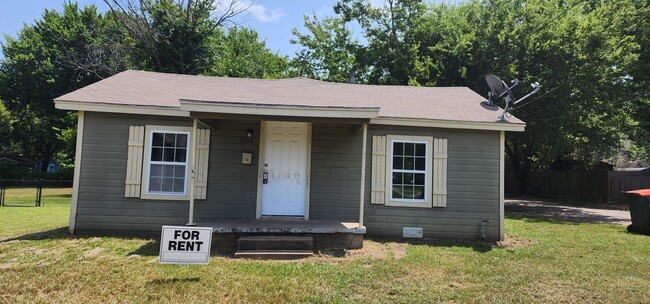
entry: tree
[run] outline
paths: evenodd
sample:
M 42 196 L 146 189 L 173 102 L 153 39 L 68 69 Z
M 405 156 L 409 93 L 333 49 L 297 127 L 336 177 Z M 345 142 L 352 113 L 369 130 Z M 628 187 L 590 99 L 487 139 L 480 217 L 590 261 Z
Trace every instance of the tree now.
M 507 134 L 506 152 L 512 168 L 518 176 L 521 189 L 525 189 L 527 173 L 547 166 L 558 159 L 569 158 L 594 163 L 615 153 L 626 139 L 639 130 L 632 114 L 644 108 L 643 98 L 634 106 L 633 100 L 644 72 L 634 68 L 639 59 L 647 57 L 647 48 L 640 47 L 649 36 L 640 34 L 647 26 L 647 1 L 590 2 L 582 0 L 471 1 L 453 5 L 443 3 L 425 4 L 420 1 L 386 1 L 385 5 L 377 7 L 364 0 L 343 0 L 335 5 L 335 19 L 346 23 L 336 25 L 343 29 L 348 23 L 358 23 L 367 42 L 363 45 L 351 44 L 353 33 L 333 30 L 329 21 L 305 20 L 311 35 L 296 34 L 304 48 L 297 54 L 305 68 L 324 75 L 340 73 L 328 57 L 318 55 L 329 50 L 356 49 L 349 66 L 359 65 L 361 70 L 368 71 L 367 82 L 379 84 L 398 84 L 452 86 L 467 86 L 477 92 L 488 92 L 483 76 L 491 72 L 505 79 L 519 78 L 524 83 L 539 81 L 544 87 L 539 94 L 515 108 L 511 113 L 527 122 L 526 132 Z M 327 35 L 317 35 L 321 29 L 330 30 Z M 518 88 L 520 95 L 526 89 Z M 343 36 L 336 39 L 334 33 Z
M 75 120 L 64 112 L 54 108 L 53 98 L 57 97 L 108 76 L 124 68 L 125 64 L 121 56 L 122 49 L 113 45 L 115 21 L 110 17 L 99 14 L 93 5 L 82 9 L 75 4 L 65 2 L 62 14 L 48 9 L 43 13 L 42 18 L 33 25 L 25 25 L 20 31 L 16 39 L 5 35 L 6 41 L 2 46 L 5 57 L 0 63 L 0 97 L 12 118 L 12 136 L 25 154 L 30 154 L 48 161 L 65 143 L 57 137 L 57 130 L 66 130 L 74 127 Z M 42 169 L 46 170 L 46 161 Z
M 358 41 L 351 38 L 351 31 L 346 25 L 345 21 L 341 18 L 326 18 L 320 22 L 315 13 L 311 18 L 305 14 L 304 18 L 304 22 L 310 34 L 301 34 L 296 28 L 292 29 L 292 32 L 296 38 L 291 40 L 291 44 L 299 44 L 304 47 L 296 56 L 293 61 L 293 64 L 299 74 L 307 77 L 334 82 L 347 82 L 353 73 L 362 81 L 367 75 L 367 70 L 358 58 L 361 50 L 361 46 Z
M 130 39 L 132 54 L 132 61 L 140 69 L 183 74 L 204 74 L 210 70 L 217 51 L 213 43 L 213 37 L 216 31 L 227 23 L 232 22 L 232 18 L 245 11 L 252 4 L 244 5 L 235 0 L 104 0 L 117 20 L 121 22 L 124 32 Z
M 240 27 L 231 27 L 224 32 L 220 30 L 213 35 L 210 44 L 214 46 L 215 50 L 210 67 L 204 74 L 214 76 L 242 77 L 253 78 L 283 78 L 289 75 L 288 67 L 289 63 L 287 58 L 272 52 L 267 48 L 265 42 L 260 40 L 258 33 L 252 29 Z

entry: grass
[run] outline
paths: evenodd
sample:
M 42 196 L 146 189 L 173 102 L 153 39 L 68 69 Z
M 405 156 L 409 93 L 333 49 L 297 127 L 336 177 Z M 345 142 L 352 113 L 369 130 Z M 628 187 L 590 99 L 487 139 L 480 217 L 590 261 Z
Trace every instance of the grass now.
M 139 238 L 109 237 L 70 237 L 66 232 L 67 214 L 65 205 L 49 204 L 42 208 L 0 207 L 0 303 L 42 302 L 91 303 L 118 302 L 151 302 L 174 303 L 201 302 L 341 302 L 376 303 L 457 302 L 463 303 L 524 302 L 606 302 L 650 303 L 650 237 L 626 233 L 624 226 L 601 224 L 581 224 L 547 221 L 510 215 L 505 222 L 510 237 L 503 247 L 477 242 L 447 242 L 408 244 L 379 239 L 366 241 L 364 250 L 348 252 L 348 257 L 323 256 L 297 261 L 245 261 L 214 255 L 209 266 L 162 265 L 157 263 L 157 245 L 155 240 Z

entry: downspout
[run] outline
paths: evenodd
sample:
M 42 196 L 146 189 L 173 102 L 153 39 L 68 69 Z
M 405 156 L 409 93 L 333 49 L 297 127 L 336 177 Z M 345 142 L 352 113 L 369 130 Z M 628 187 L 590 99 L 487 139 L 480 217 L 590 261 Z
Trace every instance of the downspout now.
M 188 189 L 189 193 L 189 220 L 187 224 L 189 226 L 193 226 L 197 224 L 194 221 L 194 194 L 195 186 L 194 188 L 196 171 L 195 169 L 196 159 L 196 149 L 197 137 L 196 139 L 198 124 L 198 119 L 194 118 L 193 121 L 193 127 L 191 135 L 190 164 L 190 179 L 188 183 L 189 185 Z
M 360 190 L 360 200 L 359 223 L 359 227 L 363 227 L 364 223 L 364 212 L 365 190 L 365 183 L 366 167 L 367 131 L 367 123 L 363 123 L 363 139 L 362 144 L 361 167 Z

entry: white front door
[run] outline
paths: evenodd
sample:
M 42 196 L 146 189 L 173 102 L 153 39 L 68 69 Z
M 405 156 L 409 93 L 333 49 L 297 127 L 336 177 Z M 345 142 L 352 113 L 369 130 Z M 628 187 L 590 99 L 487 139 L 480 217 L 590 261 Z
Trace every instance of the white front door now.
M 307 170 L 308 161 L 309 127 L 308 123 L 288 122 L 262 122 L 263 126 L 264 138 L 262 157 L 260 163 L 262 172 L 261 179 L 261 216 L 304 216 L 307 196 L 307 185 L 308 181 Z

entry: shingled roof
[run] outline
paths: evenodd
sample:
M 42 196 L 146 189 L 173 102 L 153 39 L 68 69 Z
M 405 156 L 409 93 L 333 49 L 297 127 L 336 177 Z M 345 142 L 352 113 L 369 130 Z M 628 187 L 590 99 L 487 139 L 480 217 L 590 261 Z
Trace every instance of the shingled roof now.
M 279 79 L 275 80 L 184 75 L 128 70 L 67 94 L 55 99 L 58 108 L 67 109 L 81 109 L 63 105 L 71 103 L 78 105 L 113 105 L 167 109 L 177 109 L 181 112 L 181 100 L 199 102 L 207 104 L 263 105 L 269 107 L 311 107 L 353 109 L 376 109 L 377 118 L 434 121 L 443 121 L 500 124 L 523 130 L 524 122 L 512 116 L 505 121 L 499 121 L 500 109 L 485 106 L 485 98 L 466 87 L 429 87 L 391 86 L 333 83 L 303 78 Z

